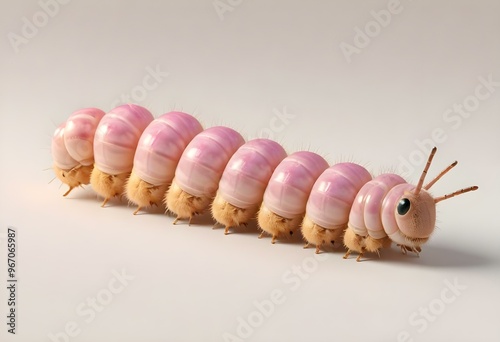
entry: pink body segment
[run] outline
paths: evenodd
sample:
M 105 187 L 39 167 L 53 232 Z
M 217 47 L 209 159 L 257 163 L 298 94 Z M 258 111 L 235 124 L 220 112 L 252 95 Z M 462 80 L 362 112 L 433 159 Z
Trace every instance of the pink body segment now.
M 225 168 L 231 157 L 236 151 L 245 142 L 242 136 L 237 132 L 231 128 L 220 126 L 216 126 L 207 129 L 196 136 L 188 145 L 184 151 L 180 159 L 175 172 L 175 180 L 178 186 L 184 191 L 194 196 L 210 196 L 214 194 L 218 187 L 219 182 Z
M 323 171 L 328 168 L 328 164 L 325 159 L 315 153 L 306 151 L 300 151 L 292 154 L 284 159 L 278 166 L 273 173 L 265 191 L 263 199 L 263 204 L 272 212 L 282 217 L 291 219 L 303 214 L 305 212 L 307 200 L 314 183 Z
M 146 109 L 140 106 L 132 104 L 127 104 L 115 108 L 105 115 L 100 122 L 95 135 L 94 143 L 95 165 L 98 169 L 108 174 L 113 175 L 124 173 L 131 172 L 133 165 L 134 156 L 137 145 L 142 133 L 147 126 L 153 119 L 152 114 Z
M 254 139 L 241 146 L 231 158 L 225 169 L 219 184 L 219 195 L 227 202 L 239 208 L 248 208 L 261 204 L 266 187 L 273 172 L 278 165 L 287 155 L 282 146 L 272 140 L 264 139 Z
M 380 239 L 386 236 L 382 220 L 382 210 L 383 202 L 386 196 L 392 188 L 400 184 L 406 184 L 405 180 L 401 177 L 395 174 L 382 174 L 363 186 L 357 195 L 349 215 L 349 221 L 348 225 L 357 235 L 364 236 L 369 236 L 376 239 Z M 392 209 L 392 215 L 394 215 L 394 209 Z
M 396 210 L 398 203 L 403 196 L 405 192 L 412 191 L 415 189 L 415 186 L 407 183 L 403 183 L 395 186 L 389 191 L 382 204 L 381 213 L 381 218 L 385 234 L 389 236 L 391 240 L 402 244 L 404 243 L 404 239 L 401 240 L 399 232 L 402 227 L 404 230 L 404 225 L 399 226 L 396 217 L 397 217 Z
M 102 110 L 95 108 L 85 108 L 72 113 L 65 123 L 61 124 L 56 130 L 53 136 L 51 150 L 54 163 L 57 167 L 63 170 L 68 170 L 80 165 L 92 165 L 94 161 L 93 143 L 95 132 L 100 121 L 105 114 Z
M 159 117 L 150 123 L 144 131 L 141 136 L 136 149 L 133 164 L 133 168 L 136 175 L 143 180 L 153 185 L 158 185 L 170 183 L 174 176 L 177 165 L 182 154 L 186 147 L 193 138 L 203 130 L 201 124 L 191 115 L 181 112 L 170 112 Z
M 68 151 L 64 141 L 64 133 L 66 125 L 66 121 L 58 126 L 53 135 L 51 145 L 51 152 L 54 163 L 57 167 L 63 170 L 68 170 L 73 168 L 79 165 L 78 161 L 73 158 Z
M 324 228 L 329 229 L 341 229 L 345 228 L 349 219 L 349 214 L 353 203 L 360 189 L 368 182 L 372 179 L 370 173 L 362 166 L 352 163 L 340 163 L 330 167 L 323 172 L 314 184 L 307 202 L 306 210 L 306 214 L 310 220 Z
M 96 108 L 88 108 L 75 111 L 66 122 L 66 126 L 64 130 L 64 141 L 70 155 L 82 165 L 92 165 L 94 162 L 94 153 L 93 144 L 96 130 L 101 120 L 104 116 L 105 112 Z

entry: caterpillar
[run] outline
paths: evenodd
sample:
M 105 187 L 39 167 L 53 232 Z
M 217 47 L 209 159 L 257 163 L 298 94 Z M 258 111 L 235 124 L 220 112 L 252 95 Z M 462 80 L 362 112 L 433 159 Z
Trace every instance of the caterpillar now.
M 75 188 L 88 183 L 103 199 L 103 208 L 112 197 L 124 195 L 137 207 L 134 214 L 152 205 L 165 204 L 167 210 L 175 214 L 174 224 L 185 218 L 190 225 L 194 216 L 209 210 L 216 223 L 225 226 L 224 233 L 228 234 L 230 228 L 246 224 L 254 218 L 262 231 L 259 238 L 269 233 L 272 242 L 300 231 L 306 243 L 304 248 L 314 245 L 317 254 L 328 244 L 343 244 L 347 250 L 344 259 L 355 251 L 359 262 L 366 252 L 379 254 L 380 250 L 396 243 L 404 254 L 412 252 L 419 256 L 422 245 L 428 241 L 435 228 L 437 203 L 461 194 L 477 190 L 478 186 L 472 186 L 435 198 L 428 191 L 439 179 L 457 165 L 456 160 L 424 186 L 425 179 L 438 148 L 433 147 L 417 185 L 408 184 L 400 175 L 385 173 L 374 177 L 362 166 L 348 161 L 330 166 L 324 158 L 314 152 L 300 151 L 288 155 L 283 147 L 273 140 L 259 138 L 246 142 L 240 134 L 229 127 L 217 126 L 206 129 L 190 114 L 175 111 L 164 114 L 155 119 L 146 108 L 133 104 L 117 106 L 106 114 L 98 108 L 84 108 L 75 112 L 57 128 L 52 138 L 51 148 L 55 176 L 70 189 L 62 196 L 66 196 Z

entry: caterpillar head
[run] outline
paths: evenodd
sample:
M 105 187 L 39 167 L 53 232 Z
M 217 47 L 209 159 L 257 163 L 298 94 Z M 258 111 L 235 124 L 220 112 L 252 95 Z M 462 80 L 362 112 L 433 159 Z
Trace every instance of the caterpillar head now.
M 399 229 L 399 236 L 401 241 L 397 242 L 410 247 L 417 247 L 426 242 L 434 230 L 436 218 L 436 204 L 441 201 L 471 191 L 478 190 L 477 186 L 468 187 L 440 197 L 433 197 L 428 191 L 440 178 L 457 165 L 457 161 L 451 164 L 439 174 L 430 182 L 424 186 L 423 185 L 426 175 L 437 149 L 435 146 L 432 150 L 418 183 L 417 186 L 406 184 L 399 185 L 394 188 L 395 195 L 400 194 L 394 209 L 395 220 Z

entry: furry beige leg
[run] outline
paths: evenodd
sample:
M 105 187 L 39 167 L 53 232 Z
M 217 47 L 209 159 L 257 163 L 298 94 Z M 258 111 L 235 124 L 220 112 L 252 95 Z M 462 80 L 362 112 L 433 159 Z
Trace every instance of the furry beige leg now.
M 356 259 L 356 262 L 360 262 L 362 257 L 363 257 L 364 253 L 364 248 L 362 248 L 362 251 L 361 251 Z
M 345 231 L 344 238 L 344 245 L 348 248 L 349 252 L 354 251 L 360 254 L 356 260 L 360 261 L 365 252 L 371 252 L 379 254 L 379 249 L 390 247 L 391 241 L 388 236 L 378 239 L 376 239 L 368 235 L 364 236 L 357 235 L 349 226 Z
M 316 246 L 316 253 L 319 254 L 319 250 L 324 244 L 329 242 L 333 245 L 337 241 L 342 241 L 344 226 L 337 227 L 333 229 L 327 229 L 315 223 L 306 215 L 302 222 L 301 231 L 304 238 L 308 244 L 312 244 Z
M 111 175 L 100 170 L 95 166 L 91 175 L 90 182 L 94 190 L 100 195 L 104 197 L 104 201 L 101 206 L 103 207 L 112 197 L 122 195 L 125 189 L 125 185 L 126 181 L 130 174 L 131 173 L 123 173 L 115 175 Z
M 67 196 L 73 189 L 81 185 L 89 184 L 91 175 L 93 169 L 93 165 L 88 165 L 86 166 L 80 165 L 69 170 L 65 170 L 61 169 L 55 165 L 53 165 L 53 169 L 57 178 L 63 183 L 69 186 L 68 191 L 62 196 Z
M 271 211 L 262 203 L 257 217 L 259 226 L 266 232 L 273 236 L 272 243 L 275 243 L 276 238 L 279 236 L 291 236 L 297 229 L 302 219 L 302 215 L 291 218 L 285 218 L 276 214 Z
M 242 225 L 246 225 L 248 221 L 254 217 L 258 210 L 258 206 L 255 206 L 247 208 L 240 208 L 235 206 L 228 202 L 217 192 L 217 194 L 212 204 L 211 212 L 214 219 L 218 222 L 225 226 L 225 234 L 227 235 L 230 227 L 233 227 Z
M 363 245 L 362 246 L 362 241 L 364 237 L 358 235 L 349 227 L 345 230 L 344 237 L 344 244 L 347 249 L 351 252 L 354 251 L 360 253 L 362 249 Z
M 351 250 L 347 250 L 347 251 L 343 257 L 343 259 L 347 259 L 350 255 L 351 254 Z
M 390 238 L 386 236 L 386 237 L 380 239 L 376 239 L 370 236 L 367 236 L 364 242 L 366 250 L 366 251 L 371 252 L 376 252 L 378 253 L 380 249 L 390 247 L 391 243 L 391 242 Z
M 170 187 L 166 193 L 164 200 L 168 209 L 177 215 L 174 225 L 179 219 L 189 219 L 189 226 L 194 215 L 203 213 L 204 210 L 209 206 L 213 196 L 194 196 L 186 192 L 180 188 L 174 179 Z
M 137 205 L 139 207 L 134 211 L 134 215 L 138 213 L 141 209 L 146 208 L 152 205 L 157 205 L 162 202 L 163 199 L 168 188 L 169 184 L 154 185 L 143 180 L 132 171 L 130 176 L 127 181 L 126 186 L 125 193 L 129 201 Z

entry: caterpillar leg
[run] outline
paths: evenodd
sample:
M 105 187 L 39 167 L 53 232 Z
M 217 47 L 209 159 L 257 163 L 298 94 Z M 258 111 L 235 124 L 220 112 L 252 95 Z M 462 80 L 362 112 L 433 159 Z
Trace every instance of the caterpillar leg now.
M 301 229 L 302 234 L 307 243 L 307 247 L 311 244 L 315 245 L 316 249 L 315 253 L 319 255 L 321 247 L 327 242 L 325 241 L 330 241 L 333 246 L 336 241 L 341 241 L 343 236 L 343 227 L 338 227 L 334 229 L 327 229 L 315 223 L 306 215 L 303 220 L 302 224 Z
M 211 196 L 195 196 L 188 193 L 181 189 L 174 180 L 166 193 L 164 200 L 168 209 L 172 212 L 177 215 L 174 225 L 179 220 L 185 218 L 189 218 L 188 226 L 192 224 L 191 223 L 193 216 L 202 213 L 209 205 L 211 201 Z
M 318 254 L 320 253 L 320 249 L 322 245 L 323 244 L 320 244 L 316 245 L 315 253 Z
M 213 218 L 218 222 L 225 226 L 225 230 L 224 233 L 225 235 L 229 234 L 229 228 L 244 225 L 246 226 L 248 221 L 254 217 L 258 209 L 258 206 L 255 206 L 247 208 L 240 208 L 231 204 L 224 199 L 223 199 L 218 192 L 212 204 L 211 210 Z
M 107 173 L 100 170 L 95 166 L 91 173 L 90 182 L 94 190 L 103 197 L 105 198 L 101 206 L 104 207 L 109 200 L 114 197 L 123 194 L 125 189 L 125 185 L 126 181 L 130 174 L 131 173 L 124 173 L 113 175 Z
M 413 252 L 415 253 L 418 258 L 421 251 L 421 247 L 417 246 L 416 247 L 408 246 L 400 244 L 396 245 L 399 247 L 400 247 L 402 253 L 406 255 L 408 251 L 409 252 Z
M 106 205 L 109 200 L 109 198 L 105 198 L 101 205 L 101 207 L 104 207 Z
M 169 185 L 167 184 L 158 185 L 154 185 L 143 180 L 132 171 L 132 172 L 126 184 L 125 193 L 129 201 L 137 205 L 137 209 L 132 213 L 135 215 L 142 209 L 153 205 L 157 205 L 162 202 L 166 192 Z
M 192 216 L 188 218 L 183 217 L 179 216 L 177 216 L 172 223 L 174 225 L 175 225 L 181 220 L 188 219 L 188 226 L 191 226 L 191 224 L 193 216 Z
M 380 257 L 379 249 L 390 247 L 392 241 L 386 236 L 380 239 L 376 239 L 368 235 L 366 236 L 362 236 L 357 234 L 349 227 L 345 230 L 344 239 L 344 244 L 348 249 L 348 253 L 343 257 L 345 258 L 353 251 L 360 253 L 355 261 L 360 261 L 366 252 L 376 253 Z
M 73 186 L 69 186 L 69 188 L 63 195 L 63 197 L 66 197 L 74 188 Z
M 362 250 L 358 255 L 356 259 L 357 262 L 360 262 L 362 257 L 364 256 L 364 250 Z M 350 255 L 353 252 L 350 250 L 348 250 L 343 257 L 343 259 L 347 259 Z
M 360 253 L 359 252 L 357 259 L 356 257 L 356 262 L 360 262 L 362 257 L 363 257 L 364 253 L 364 249 L 363 247 Z
M 262 228 L 263 232 L 267 232 L 269 234 L 273 236 L 271 243 L 275 243 L 277 238 L 280 236 L 291 236 L 298 227 L 302 218 L 301 216 L 297 216 L 293 218 L 286 218 L 278 215 L 269 210 L 264 204 L 262 204 L 257 217 L 258 221 L 258 225 Z M 264 236 L 262 232 L 261 237 Z
M 54 165 L 53 169 L 57 178 L 63 183 L 69 186 L 69 189 L 65 192 L 63 196 L 65 197 L 75 188 L 81 185 L 89 184 L 90 182 L 91 173 L 93 169 L 93 165 L 88 165 L 86 166 L 80 165 L 69 170 L 64 170 Z

